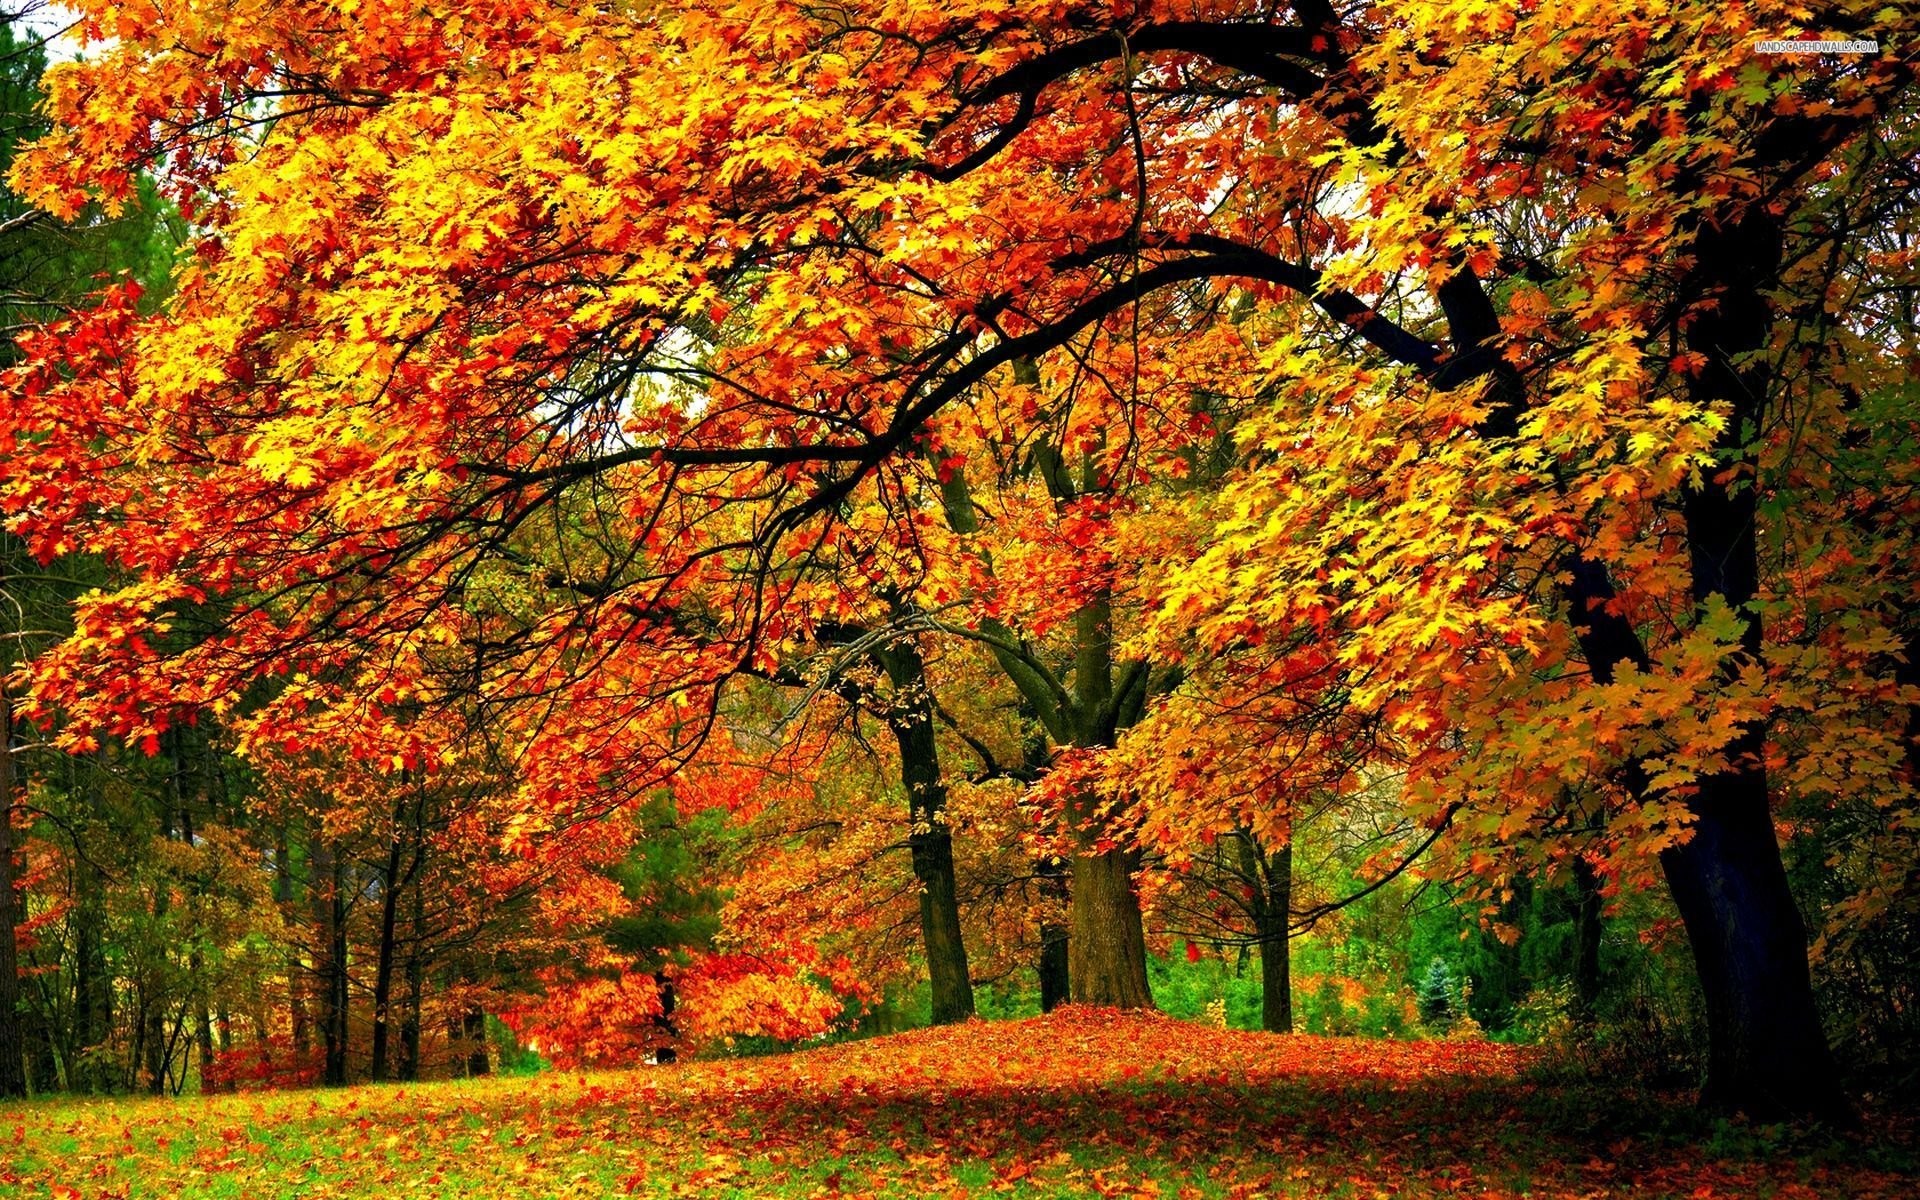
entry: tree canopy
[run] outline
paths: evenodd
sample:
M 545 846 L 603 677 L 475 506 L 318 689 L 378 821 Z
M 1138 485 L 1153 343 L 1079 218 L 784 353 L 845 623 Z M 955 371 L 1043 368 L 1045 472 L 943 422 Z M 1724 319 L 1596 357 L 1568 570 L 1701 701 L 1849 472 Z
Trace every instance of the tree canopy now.
M 84 554 L 109 576 L 72 605 L 72 629 L 20 671 L 25 714 L 76 757 L 116 740 L 154 753 L 202 719 L 268 774 L 328 753 L 366 787 L 329 800 L 397 825 L 396 789 L 441 779 L 448 812 L 516 861 L 515 887 L 614 899 L 588 877 L 630 855 L 636 813 L 664 788 L 687 814 L 718 805 L 784 842 L 893 821 L 858 800 L 898 789 L 927 957 L 952 1017 L 973 1010 L 955 854 L 1045 942 L 1063 930 L 1074 1000 L 1151 1005 L 1145 910 L 1225 836 L 1272 858 L 1315 820 L 1360 867 L 1340 902 L 1420 863 L 1478 904 L 1498 941 L 1532 878 L 1599 897 L 1663 887 L 1690 945 L 1709 1031 L 1708 1099 L 1761 1114 L 1843 1108 L 1782 839 L 1832 839 L 1822 945 L 1911 918 L 1920 698 L 1915 610 L 1914 15 L 1897 6 L 1439 2 L 1368 6 L 1306 0 L 552 3 L 215 3 L 178 11 L 86 1 L 76 7 L 93 56 L 47 73 L 49 131 L 13 162 L 13 185 L 57 219 L 121 212 L 154 179 L 192 232 L 163 307 L 122 285 L 69 321 L 27 334 L 0 427 L 0 512 L 40 562 Z M 955 847 L 948 802 L 1020 828 L 990 865 Z M 1860 56 L 1771 52 L 1764 41 L 1838 31 L 1880 47 Z M 897 744 L 876 754 L 861 729 L 877 717 Z

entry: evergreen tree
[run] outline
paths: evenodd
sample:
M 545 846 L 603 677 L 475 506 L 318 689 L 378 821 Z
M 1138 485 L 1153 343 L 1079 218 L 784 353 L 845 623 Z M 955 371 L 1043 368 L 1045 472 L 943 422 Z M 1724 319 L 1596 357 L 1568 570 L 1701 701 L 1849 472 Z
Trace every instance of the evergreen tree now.
M 1436 956 L 1430 962 L 1426 973 L 1418 986 L 1417 1001 L 1422 1020 L 1430 1026 L 1443 1027 L 1451 1024 L 1455 1018 L 1454 1005 L 1454 982 L 1452 974 L 1444 959 Z

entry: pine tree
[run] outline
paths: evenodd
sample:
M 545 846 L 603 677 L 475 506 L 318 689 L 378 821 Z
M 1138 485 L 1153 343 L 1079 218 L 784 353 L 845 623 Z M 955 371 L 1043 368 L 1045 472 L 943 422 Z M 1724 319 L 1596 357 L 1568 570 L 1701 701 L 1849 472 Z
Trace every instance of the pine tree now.
M 1437 956 L 1430 961 L 1428 969 L 1417 990 L 1417 1001 L 1421 1018 L 1428 1026 L 1443 1027 L 1451 1025 L 1456 1015 L 1454 1008 L 1454 980 L 1445 960 Z

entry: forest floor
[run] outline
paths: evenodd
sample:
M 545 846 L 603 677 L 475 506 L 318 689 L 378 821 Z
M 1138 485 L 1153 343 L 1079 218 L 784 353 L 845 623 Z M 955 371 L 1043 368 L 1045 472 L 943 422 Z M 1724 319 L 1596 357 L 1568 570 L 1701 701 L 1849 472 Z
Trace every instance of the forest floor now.
M 1920 1194 L 1920 1167 L 1911 1148 L 1879 1139 L 1710 1122 L 1675 1099 L 1546 1081 L 1526 1051 L 1477 1041 L 1389 1042 L 1230 1032 L 1156 1016 L 1066 1010 L 1042 1019 L 926 1030 L 774 1057 L 714 1060 L 651 1069 L 157 1101 L 36 1102 L 0 1109 L 0 1195 L 33 1197 L 458 1198 L 657 1196 L 855 1196 L 1352 1197 L 1726 1198 L 1911 1197 Z

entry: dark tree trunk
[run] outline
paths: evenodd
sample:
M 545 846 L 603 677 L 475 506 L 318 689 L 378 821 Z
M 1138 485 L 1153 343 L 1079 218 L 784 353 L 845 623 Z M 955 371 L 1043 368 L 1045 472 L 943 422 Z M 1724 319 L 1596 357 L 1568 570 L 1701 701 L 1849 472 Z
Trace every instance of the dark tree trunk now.
M 1576 911 L 1573 974 L 1573 1018 L 1580 1026 L 1591 1027 L 1597 1019 L 1597 1007 L 1601 983 L 1600 960 L 1604 905 L 1599 876 L 1585 856 L 1576 856 L 1573 863 Z
M 343 863 L 324 840 L 316 837 L 310 848 L 309 860 L 316 933 L 320 948 L 316 956 L 318 1015 L 323 1047 L 323 1081 L 331 1086 L 347 1083 L 348 972 Z
M 214 1058 L 213 1020 L 206 995 L 202 991 L 193 999 L 195 1028 L 195 1051 L 198 1057 L 198 1069 L 200 1073 L 202 1091 L 209 1090 L 206 1084 L 207 1072 Z M 190 960 L 192 972 L 196 980 L 204 978 L 204 957 L 196 952 Z
M 167 1094 L 170 1056 L 170 1040 L 167 1036 L 165 1015 L 158 1001 L 150 998 L 145 1008 L 145 1029 L 143 1037 L 146 1053 L 145 1063 L 150 1093 L 157 1096 Z
M 309 972 L 303 963 L 297 948 L 290 947 L 285 961 L 292 1046 L 295 1053 L 303 1058 L 311 1046 L 311 1031 L 307 1000 Z M 294 877 L 290 854 L 290 844 L 285 832 L 281 831 L 276 837 L 275 860 L 274 897 L 289 927 L 298 927 L 294 904 Z
M 91 1074 L 79 1065 L 85 1050 L 106 1042 L 111 1020 L 111 981 L 107 974 L 97 889 L 102 885 L 98 877 L 89 871 L 85 878 L 91 885 L 86 894 L 79 898 L 75 916 L 75 971 L 73 1032 L 74 1054 L 70 1056 L 69 1074 L 75 1088 L 93 1091 Z
M 420 889 L 420 883 L 416 881 L 411 889 L 410 935 L 406 967 L 407 992 L 406 1007 L 400 1031 L 401 1057 L 399 1077 L 411 1082 L 419 1078 L 424 974 L 423 946 L 424 936 L 424 901 Z
M 1139 863 L 1136 853 L 1117 849 L 1099 853 L 1084 851 L 1073 858 L 1071 870 L 1070 996 L 1075 1003 L 1122 1008 L 1152 1008 L 1153 1003 L 1146 972 L 1143 921 L 1132 876 Z
M 910 845 L 914 874 L 919 884 L 922 940 L 930 976 L 933 1024 L 960 1022 L 974 1015 L 975 1007 L 960 919 L 951 837 L 945 818 L 946 791 L 941 775 L 935 731 L 933 700 L 919 650 L 908 638 L 874 653 L 893 686 L 886 720 L 898 743 L 911 817 Z
M 407 924 L 407 1011 L 399 1023 L 399 1077 L 412 1081 L 420 1078 L 420 1001 L 426 987 L 426 960 L 423 943 L 426 939 L 426 899 L 420 895 L 419 872 L 415 872 L 415 879 Z
M 1262 1028 L 1268 1032 L 1289 1033 L 1293 1030 L 1290 969 L 1290 933 L 1292 847 L 1290 842 L 1269 853 L 1262 850 L 1249 832 L 1237 835 L 1243 874 L 1250 879 L 1251 911 L 1259 943 L 1262 987 Z
M 1069 929 L 1060 923 L 1043 920 L 1040 925 L 1040 953 L 1038 967 L 1041 1009 L 1048 1012 L 1069 1000 L 1070 992 Z M 1048 904 L 1064 904 L 1068 897 L 1065 863 L 1058 859 L 1050 857 L 1039 864 L 1036 872 L 1040 878 L 1040 889 Z
M 677 1062 L 677 1041 L 679 1034 L 673 1015 L 677 1006 L 677 996 L 671 979 L 663 973 L 656 973 L 654 977 L 660 998 L 660 1010 L 654 1020 L 663 1040 L 655 1049 L 655 1063 L 664 1065 Z
M 490 1061 L 486 1036 L 485 1011 L 477 1006 L 471 1006 L 465 1012 L 462 1019 L 462 1038 L 467 1048 L 466 1059 L 466 1072 L 469 1077 L 487 1076 L 490 1072 Z
M 402 849 L 399 820 L 397 811 L 383 871 L 379 937 L 374 984 L 371 1041 L 371 1080 L 383 1083 L 388 1077 L 389 1008 L 395 953 L 398 895 L 403 883 L 400 877 Z
M 13 864 L 12 810 L 17 788 L 13 747 L 13 716 L 10 697 L 5 690 L 5 675 L 11 664 L 0 658 L 0 1098 L 18 1098 L 27 1094 L 21 1037 L 17 926 L 18 922 Z
M 1706 1003 L 1709 1039 L 1704 1105 L 1768 1118 L 1798 1113 L 1840 1117 L 1847 1109 L 1814 1003 L 1802 919 L 1790 891 L 1770 813 L 1763 774 L 1756 768 L 1707 777 L 1690 807 L 1696 819 L 1688 842 L 1661 853 L 1662 868 L 1686 927 Z
M 1662 868 L 1685 924 L 1708 1008 L 1709 1058 L 1703 1104 L 1760 1116 L 1845 1113 L 1846 1105 L 1812 995 L 1806 933 L 1786 875 L 1772 820 L 1764 762 L 1766 729 L 1756 721 L 1727 749 L 1728 768 L 1701 779 L 1688 807 L 1695 820 L 1688 842 L 1661 853 Z M 1776 219 L 1756 204 L 1739 217 L 1700 229 L 1686 298 L 1701 302 L 1687 331 L 1688 345 L 1706 360 L 1691 386 L 1695 399 L 1731 409 L 1717 465 L 1681 492 L 1694 598 L 1700 605 L 1721 601 L 1741 615 L 1744 656 L 1758 662 L 1764 655 L 1760 618 L 1747 607 L 1758 594 L 1758 518 L 1754 459 L 1749 451 L 1773 383 L 1763 360 L 1737 367 L 1733 357 L 1767 346 L 1774 315 L 1765 291 L 1779 275 L 1784 242 Z
M 1702 779 L 1687 808 L 1694 819 L 1688 842 L 1660 854 L 1663 873 L 1683 920 L 1706 1005 L 1709 1038 L 1708 1073 L 1700 1100 L 1707 1106 L 1768 1117 L 1793 1113 L 1840 1116 L 1847 1108 L 1813 1002 L 1805 930 L 1791 893 L 1773 826 L 1763 770 L 1758 761 L 1762 732 L 1750 729 L 1728 753 L 1745 764 Z M 1601 567 L 1584 561 L 1575 563 L 1570 597 L 1576 613 L 1576 632 L 1597 682 L 1608 683 L 1623 663 L 1647 664 L 1632 628 L 1603 607 L 1615 594 Z M 1637 795 L 1646 795 L 1646 774 L 1636 762 L 1628 765 L 1626 785 Z M 1696 520 L 1688 528 L 1698 554 L 1706 523 Z M 1757 647 L 1759 630 L 1750 622 L 1748 636 Z M 1749 522 L 1746 553 L 1753 554 Z M 1704 512 L 1689 504 L 1690 517 Z

